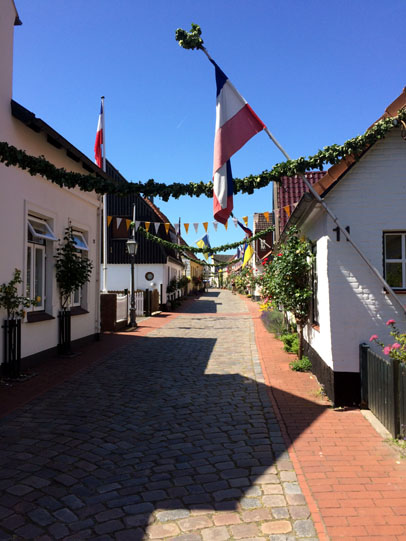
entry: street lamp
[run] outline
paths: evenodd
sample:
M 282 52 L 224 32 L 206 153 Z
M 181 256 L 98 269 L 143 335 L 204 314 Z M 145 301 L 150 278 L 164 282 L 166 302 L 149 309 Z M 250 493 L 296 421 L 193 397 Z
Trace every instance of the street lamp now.
M 133 239 L 128 239 L 126 243 L 127 248 L 127 252 L 131 255 L 131 294 L 130 317 L 130 327 L 137 327 L 136 318 L 135 299 L 134 270 L 134 266 L 135 256 L 137 252 L 138 246 L 138 242 Z

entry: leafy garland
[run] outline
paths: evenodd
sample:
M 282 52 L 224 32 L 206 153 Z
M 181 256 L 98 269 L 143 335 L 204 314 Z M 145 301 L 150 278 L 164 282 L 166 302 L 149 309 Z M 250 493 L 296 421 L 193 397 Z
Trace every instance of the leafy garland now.
M 180 245 L 167 241 L 148 232 L 141 225 L 137 231 L 140 231 L 147 239 L 155 242 L 160 245 L 170 249 L 176 250 L 182 253 L 186 250 L 195 253 L 205 253 L 207 254 L 216 253 L 230 249 L 236 248 L 246 243 L 253 243 L 255 240 L 264 236 L 275 229 L 273 225 L 265 230 L 259 232 L 251 237 L 233 243 L 222 245 L 218 247 L 197 248 L 187 245 Z
M 15 166 L 27 171 L 32 176 L 39 175 L 61 187 L 72 188 L 79 187 L 81 191 L 89 192 L 94 191 L 99 194 L 112 194 L 124 196 L 132 194 L 142 194 L 147 197 L 158 196 L 164 201 L 168 201 L 170 197 L 177 199 L 184 195 L 197 197 L 204 195 L 209 198 L 213 196 L 213 183 L 196 182 L 182 183 L 177 182 L 170 184 L 155 182 L 152 178 L 145 183 L 139 182 L 118 183 L 100 176 L 88 175 L 67 171 L 63 168 L 57 168 L 43 157 L 30 156 L 26 152 L 11 145 L 6 142 L 0 142 L 0 161 L 8 167 Z M 270 171 L 266 170 L 257 175 L 250 175 L 241 179 L 234 177 L 234 194 L 241 193 L 252 194 L 256 189 L 268 186 L 272 182 L 279 182 L 282 176 L 292 177 L 300 173 L 315 170 L 322 170 L 325 164 L 334 165 L 349 156 L 359 158 L 366 149 L 377 141 L 385 137 L 386 133 L 401 122 L 406 122 L 406 107 L 395 117 L 381 119 L 370 128 L 365 134 L 348 140 L 342 145 L 333 144 L 318 151 L 315 155 L 277 163 Z
M 202 266 L 205 266 L 219 268 L 223 268 L 229 266 L 238 262 L 242 261 L 243 258 L 241 257 L 237 259 L 234 259 L 228 262 L 220 263 L 210 263 L 195 259 L 188 256 L 184 253 L 182 253 L 182 257 L 183 257 L 198 264 Z

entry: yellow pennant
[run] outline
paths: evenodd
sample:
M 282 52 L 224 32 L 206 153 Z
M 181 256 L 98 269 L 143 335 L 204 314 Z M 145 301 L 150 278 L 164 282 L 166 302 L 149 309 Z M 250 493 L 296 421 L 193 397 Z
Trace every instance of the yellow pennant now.
M 288 206 L 284 206 L 283 208 L 288 216 L 289 218 L 291 214 L 290 208 L 290 205 L 286 205 Z
M 127 231 L 128 231 L 131 225 L 132 221 L 133 220 L 127 219 L 126 220 L 126 227 Z
M 164 223 L 164 227 L 165 227 L 166 234 L 168 234 L 170 226 L 170 223 Z
M 267 222 L 269 222 L 269 212 L 264 212 L 263 214 Z
M 224 225 L 226 230 L 227 230 L 228 226 L 228 221 L 226 221 Z
M 107 216 L 107 226 L 109 227 L 112 220 L 112 216 Z
M 152 222 L 146 222 L 148 221 L 144 222 L 145 224 L 145 228 L 148 233 L 149 231 L 150 223 Z
M 245 224 L 245 226 L 248 226 L 248 216 L 245 216 L 242 218 Z
M 184 227 L 187 235 L 188 232 L 189 226 L 189 223 L 184 223 Z
M 208 222 L 203 222 L 203 225 L 206 233 L 208 230 Z

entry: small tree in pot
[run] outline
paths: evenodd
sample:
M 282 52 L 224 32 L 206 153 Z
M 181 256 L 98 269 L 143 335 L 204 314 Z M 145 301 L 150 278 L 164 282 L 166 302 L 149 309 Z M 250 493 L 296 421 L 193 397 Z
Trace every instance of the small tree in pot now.
M 3 371 L 5 376 L 14 377 L 20 376 L 21 348 L 21 319 L 25 313 L 24 309 L 37 304 L 37 301 L 25 296 L 19 296 L 17 286 L 22 283 L 21 272 L 19 269 L 15 269 L 12 279 L 7 283 L 0 284 L 0 307 L 6 310 L 7 316 L 3 326 L 4 330 L 4 345 L 5 355 Z
M 90 280 L 93 264 L 88 258 L 84 258 L 80 252 L 76 248 L 72 227 L 69 226 L 65 229 L 65 233 L 63 241 L 58 248 L 55 258 L 56 278 L 60 293 L 61 305 L 62 310 L 59 315 L 60 322 L 59 343 L 59 349 L 60 353 L 68 354 L 71 353 L 70 346 L 70 301 L 73 293 L 88 282 Z

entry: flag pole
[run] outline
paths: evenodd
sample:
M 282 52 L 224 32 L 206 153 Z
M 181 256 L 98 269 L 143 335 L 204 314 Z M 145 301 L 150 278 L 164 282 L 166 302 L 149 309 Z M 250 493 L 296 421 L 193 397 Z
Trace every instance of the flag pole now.
M 103 293 L 107 293 L 107 252 L 108 254 L 107 245 L 107 194 L 103 194 L 103 222 L 102 226 L 103 232 L 103 285 L 102 289 Z M 102 151 L 102 169 L 106 174 L 106 146 L 105 141 L 106 137 L 105 128 L 104 100 L 104 96 L 101 97 L 102 107 L 102 144 L 103 142 Z
M 404 314 L 406 310 L 398 298 L 393 290 L 383 277 L 358 246 L 352 239 L 345 227 L 341 224 L 336 216 L 306 178 L 304 174 L 298 172 L 298 175 L 303 181 L 316 201 L 321 205 L 324 210 L 330 217 L 338 228 L 343 234 L 348 242 L 352 245 L 355 250 L 382 284 L 384 288 L 390 295 L 395 302 L 401 309 Z M 264 129 L 270 139 L 275 145 L 280 150 L 287 160 L 291 160 L 291 158 L 285 150 L 266 126 Z M 207 50 L 202 44 L 199 47 L 211 62 L 214 62 Z

